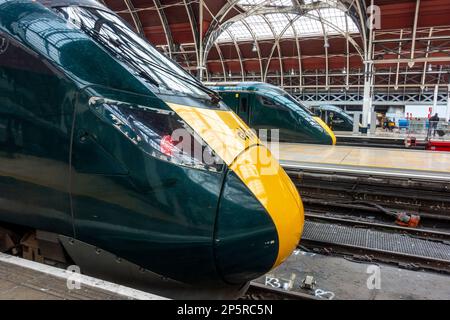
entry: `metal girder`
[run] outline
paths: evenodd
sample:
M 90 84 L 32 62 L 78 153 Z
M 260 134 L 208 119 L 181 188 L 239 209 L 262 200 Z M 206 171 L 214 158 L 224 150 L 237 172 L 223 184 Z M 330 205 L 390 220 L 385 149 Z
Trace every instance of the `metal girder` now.
M 239 0 L 227 0 L 227 4 L 214 16 L 212 21 L 205 35 L 204 43 L 205 49 L 204 47 L 205 56 L 207 56 L 210 50 L 214 45 L 216 40 L 223 30 L 221 25 L 231 10 L 236 9 L 236 6 L 239 2 Z
M 267 77 L 270 65 L 275 49 L 278 49 L 278 54 L 280 67 L 281 81 L 281 86 L 285 85 L 284 84 L 284 71 L 283 67 L 281 51 L 279 43 L 282 36 L 290 26 L 290 25 L 286 26 L 282 33 L 281 33 L 279 37 L 277 37 L 275 30 L 273 26 L 264 15 L 262 17 L 269 27 L 272 33 L 275 40 L 275 42 L 273 46 L 267 62 L 265 71 L 264 76 L 263 78 L 265 83 L 267 81 Z
M 349 82 L 350 66 L 350 44 L 347 36 L 346 41 L 346 88 L 348 88 L 350 84 Z M 347 35 L 349 32 L 348 20 L 346 18 L 346 23 Z
M 375 60 L 374 59 L 373 64 L 395 64 L 399 63 L 402 64 L 406 63 L 407 64 L 411 62 L 418 63 L 425 63 L 423 62 L 431 63 L 446 62 L 450 62 L 450 56 L 446 56 L 448 57 L 431 57 L 425 58 L 427 57 L 417 58 L 413 59 L 415 60 L 405 59 L 389 59 Z
M 325 80 L 326 84 L 326 88 L 328 88 L 330 83 L 329 82 L 329 61 L 328 52 L 329 42 L 327 33 L 324 25 L 322 16 L 319 9 L 317 12 L 322 29 L 322 33 L 324 38 L 324 42 L 325 60 L 326 65 L 325 69 L 326 75 Z M 348 30 L 346 30 L 347 35 L 348 34 Z
M 413 67 L 414 65 L 415 51 L 416 42 L 417 28 L 419 15 L 420 5 L 420 0 L 416 0 L 416 6 L 415 13 L 413 30 L 411 54 L 411 58 L 409 64 L 410 67 Z
M 124 0 L 124 2 L 131 16 L 137 32 L 142 36 L 145 37 L 144 29 L 143 28 L 139 17 L 131 0 Z
M 232 39 L 236 50 L 238 55 L 241 71 L 241 77 L 242 81 L 245 81 L 245 72 L 243 64 L 242 56 L 240 48 L 233 34 L 226 30 L 226 31 Z
M 326 104 L 330 104 L 344 106 L 362 106 L 362 97 L 359 93 L 353 92 L 332 92 L 320 90 L 314 93 L 309 91 L 300 94 L 292 92 L 294 96 L 308 106 L 314 106 Z M 424 94 L 407 92 L 403 93 L 391 93 L 381 90 L 374 94 L 374 98 L 373 105 L 377 105 L 384 106 L 388 105 L 392 106 L 395 105 L 399 106 L 412 105 L 421 105 L 428 106 L 433 103 L 434 93 L 430 92 Z M 441 84 L 438 96 L 438 105 L 447 105 L 448 94 L 447 91 L 449 86 Z M 290 91 L 294 88 L 285 88 Z
M 279 44 L 285 33 L 289 28 L 293 28 L 295 30 L 293 26 L 296 20 L 300 18 L 305 16 L 318 21 L 321 23 L 323 31 L 323 36 L 327 37 L 326 33 L 325 26 L 326 25 L 332 28 L 341 34 L 343 34 L 345 38 L 348 42 L 352 42 L 355 48 L 360 54 L 363 59 L 363 54 L 357 44 L 348 33 L 348 26 L 345 31 L 341 30 L 336 26 L 329 22 L 321 18 L 319 10 L 318 9 L 319 14 L 318 18 L 310 14 L 309 12 L 302 15 L 298 15 L 293 19 L 289 19 L 290 23 L 285 27 L 281 33 L 277 36 L 273 28 L 263 14 L 262 16 L 271 29 L 271 30 L 274 35 L 274 39 L 275 41 L 270 54 L 268 62 L 266 66 L 266 70 L 264 76 L 265 82 L 268 74 L 268 69 L 274 53 L 275 49 L 278 48 L 279 52 L 279 57 L 281 57 L 281 52 Z M 325 45 L 326 68 L 326 72 L 328 75 L 328 49 Z M 281 58 L 280 59 L 280 66 L 283 76 L 283 70 Z M 284 78 L 282 75 L 281 82 L 282 87 L 284 82 Z
M 260 71 L 261 81 L 264 81 L 263 74 L 263 70 L 262 57 L 260 48 L 257 37 L 256 36 L 254 32 L 245 20 L 242 21 L 244 25 L 250 33 L 251 34 L 254 41 L 254 45 L 255 45 L 258 57 L 260 67 Z
M 199 31 L 200 31 L 198 43 L 198 59 L 199 59 L 197 67 L 198 71 L 198 77 L 201 82 L 203 81 L 203 75 L 204 71 L 207 71 L 205 65 L 206 58 L 203 56 L 204 52 L 203 43 L 203 35 L 204 13 L 204 4 L 205 6 L 204 0 L 199 0 Z
M 426 80 L 426 74 L 428 66 L 428 62 L 425 62 L 424 65 L 422 77 L 422 90 L 424 89 L 424 85 Z M 429 40 L 427 46 L 427 51 L 425 55 L 426 58 L 428 58 L 429 54 L 429 52 L 431 44 L 431 40 Z M 433 33 L 433 28 L 430 28 L 429 35 L 429 37 L 431 37 Z
M 196 50 L 197 65 L 198 67 L 200 62 L 199 57 L 199 40 L 200 34 L 198 29 L 198 25 L 190 2 L 187 1 L 189 0 L 183 0 L 183 1 L 188 17 L 191 27 L 191 29 Z
M 366 53 L 368 52 L 368 35 L 367 33 L 369 29 L 367 25 L 367 16 L 366 5 L 364 0 L 355 0 L 354 5 L 356 7 L 355 10 L 356 11 L 359 18 L 358 20 L 358 24 L 360 29 L 360 34 L 362 35 L 363 39 L 363 52 Z
M 221 63 L 223 71 L 223 74 L 225 82 L 227 81 L 227 77 L 225 64 L 224 61 L 222 52 L 219 45 L 216 42 L 215 46 L 219 56 Z
M 168 22 L 167 17 L 161 4 L 160 0 L 153 0 L 154 3 L 156 7 L 157 11 L 159 17 L 165 34 L 166 40 L 168 47 L 169 55 L 172 59 L 172 53 L 174 49 L 174 45 L 173 38 L 170 27 Z
M 413 38 L 408 38 L 402 37 L 404 38 L 390 39 L 379 39 L 374 41 L 375 44 L 382 43 L 393 43 L 412 42 Z M 450 40 L 450 36 L 433 36 L 429 37 L 416 37 L 416 42 L 425 41 L 437 41 L 442 40 L 440 41 L 446 40 Z
M 399 78 L 400 66 L 400 62 L 398 62 L 397 65 L 396 71 L 396 75 L 395 88 L 397 88 L 399 83 Z M 400 44 L 398 54 L 397 60 L 399 61 L 401 57 L 402 48 L 402 44 L 400 41 Z M 400 34 L 400 40 L 403 36 L 403 29 L 401 29 Z
M 301 90 L 303 83 L 303 72 L 302 59 L 302 55 L 300 43 L 298 34 L 296 29 L 294 28 L 292 28 L 293 30 L 296 44 L 297 52 L 299 67 L 299 84 L 300 90 Z M 293 20 L 288 17 L 291 25 L 293 25 Z M 297 4 L 298 3 L 300 2 L 297 0 Z
M 320 58 L 324 59 L 326 58 L 325 54 L 315 55 L 308 55 L 302 54 L 302 58 L 306 59 L 313 58 Z M 285 55 L 281 58 L 284 60 L 293 60 L 298 59 L 298 55 L 288 56 Z M 329 52 L 329 58 L 334 58 L 339 57 L 344 58 L 347 56 L 344 54 L 330 54 Z M 259 58 L 255 58 L 249 57 L 247 58 L 242 58 L 243 63 L 244 62 L 257 60 Z M 225 62 L 237 62 L 240 60 L 236 58 L 227 58 L 229 59 L 224 59 Z M 209 59 L 208 62 L 219 62 L 220 64 L 220 59 Z M 355 56 L 359 57 L 359 55 L 355 54 L 350 54 L 350 56 Z M 234 46 L 233 42 L 228 44 L 229 45 Z M 305 70 L 303 70 L 303 73 L 305 73 Z
M 223 23 L 225 18 L 231 10 L 235 9 L 239 12 L 241 12 L 236 6 L 239 1 L 233 0 L 228 0 L 227 5 L 222 8 L 217 15 L 213 17 L 213 20 L 205 36 L 205 57 L 208 55 L 209 51 L 214 44 L 221 33 L 225 29 L 234 22 L 242 20 L 251 15 L 257 14 L 262 15 L 270 13 L 289 13 L 307 16 L 313 19 L 317 20 L 317 18 L 308 14 L 306 9 L 310 10 L 324 8 L 333 8 L 337 6 L 334 4 L 332 5 L 328 3 L 314 3 L 306 6 L 302 4 L 293 8 L 277 9 L 266 8 L 265 5 L 271 1 L 269 0 L 263 1 L 249 10 L 239 14 L 225 23 Z M 353 12 L 358 12 L 350 17 L 354 20 L 361 20 L 357 23 L 363 31 L 366 27 L 366 12 L 362 10 L 363 6 L 362 7 L 363 0 L 355 0 L 349 5 L 346 0 L 338 4 L 337 5 L 341 10 L 350 8 L 356 4 L 360 6 L 360 11 L 357 7 Z M 364 60 L 365 54 L 364 50 L 360 48 L 357 42 L 351 37 L 349 35 L 327 21 L 323 22 L 328 26 L 334 29 L 348 40 L 355 48 Z M 355 19 L 355 15 L 359 17 L 359 19 Z M 299 12 L 299 8 L 304 11 Z

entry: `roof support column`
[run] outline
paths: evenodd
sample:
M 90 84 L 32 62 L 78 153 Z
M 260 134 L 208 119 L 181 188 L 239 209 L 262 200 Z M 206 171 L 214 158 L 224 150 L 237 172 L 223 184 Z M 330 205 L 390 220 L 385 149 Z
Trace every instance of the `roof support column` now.
M 427 60 L 426 62 L 425 60 L 424 64 L 422 76 L 421 89 L 422 93 L 423 92 L 425 88 L 428 64 Z M 425 58 L 428 58 L 429 56 L 431 45 L 431 40 L 428 40 L 427 48 L 426 49 Z M 431 38 L 433 33 L 433 27 L 431 27 L 429 33 L 429 38 Z
M 204 10 L 204 0 L 200 0 L 199 3 L 199 32 L 200 32 L 199 36 L 199 40 L 198 53 L 199 51 L 198 58 L 199 62 L 198 67 L 198 76 L 201 83 L 203 80 L 203 76 L 205 68 L 204 63 L 204 59 L 203 54 L 204 50 L 203 43 L 203 28 L 204 16 L 203 18 Z
M 365 61 L 364 87 L 363 108 L 363 117 L 362 121 L 363 133 L 367 132 L 368 125 L 370 121 L 372 109 L 372 90 L 373 68 L 373 64 L 369 61 Z
M 143 37 L 145 37 L 145 34 L 140 20 L 138 14 L 135 10 L 133 3 L 132 4 L 131 0 L 124 0 L 124 2 L 131 16 L 137 32 Z
M 415 53 L 416 42 L 417 28 L 419 16 L 420 4 L 420 0 L 416 0 L 416 5 L 414 21 L 413 32 L 412 39 L 411 54 L 411 58 L 409 63 L 408 64 L 410 68 L 414 67 L 415 61 L 414 63 Z
M 369 36 L 369 42 L 367 48 L 365 52 L 364 71 L 364 85 L 363 108 L 362 131 L 364 134 L 367 133 L 369 123 L 371 122 L 372 108 L 373 82 L 373 72 L 374 68 L 373 63 L 373 47 L 374 33 L 375 26 L 372 24 L 370 24 L 369 29 L 370 29 Z M 372 7 L 374 1 L 371 1 Z
M 157 12 L 163 27 L 169 52 L 169 57 L 173 59 L 172 51 L 174 51 L 174 47 L 173 38 L 168 21 L 161 4 L 160 0 L 153 0 L 154 3 L 156 7 Z
M 448 86 L 447 106 L 446 115 L 446 120 L 447 122 L 450 121 L 450 83 Z
M 402 43 L 403 35 L 403 29 L 401 29 L 400 32 L 400 36 L 399 49 L 397 57 L 398 63 L 397 61 L 396 75 L 395 86 L 395 90 L 397 90 L 399 85 L 400 64 L 400 62 L 402 50 L 403 41 Z
M 224 60 L 222 52 L 219 45 L 216 43 L 215 42 L 215 46 L 219 56 L 221 63 L 223 71 L 224 80 L 226 83 L 227 79 L 227 75 Z
M 184 5 L 191 25 L 191 30 L 192 32 L 196 50 L 195 49 L 196 56 L 197 68 L 200 64 L 199 55 L 199 45 L 198 36 L 200 35 L 194 14 L 190 3 L 188 3 L 188 0 L 183 0 Z

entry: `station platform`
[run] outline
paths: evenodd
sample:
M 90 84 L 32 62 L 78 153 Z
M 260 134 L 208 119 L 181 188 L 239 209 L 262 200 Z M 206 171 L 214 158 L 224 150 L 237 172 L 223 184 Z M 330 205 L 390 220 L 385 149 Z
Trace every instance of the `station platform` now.
M 405 132 L 392 132 L 378 131 L 378 132 L 374 134 L 368 133 L 367 135 L 359 134 L 353 134 L 352 132 L 340 131 L 335 131 L 334 133 L 338 139 L 341 138 L 367 139 L 378 139 L 385 140 L 402 141 L 402 142 L 410 135 Z M 418 135 L 418 138 L 426 138 L 426 135 Z
M 401 149 L 426 150 L 426 141 L 428 141 L 428 137 L 427 132 L 409 132 L 404 130 L 386 131 L 380 129 L 375 133 L 359 134 L 355 134 L 351 132 L 335 132 L 338 146 L 359 146 L 364 147 L 387 148 Z M 431 141 L 439 144 L 443 143 L 446 144 L 450 143 L 450 135 L 448 134 L 441 136 L 437 134 L 431 138 Z M 411 138 L 415 138 L 419 145 L 406 147 L 406 141 Z
M 363 147 L 333 146 L 280 143 L 279 148 L 278 157 L 282 166 L 287 169 L 302 169 L 312 171 L 325 171 L 355 173 L 364 173 L 372 175 L 376 175 L 391 176 L 409 178 L 418 178 L 430 180 L 450 181 L 450 153 L 446 152 L 437 152 L 412 150 L 388 149 Z M 275 156 L 277 156 L 277 150 L 272 147 Z
M 308 251 L 296 250 L 292 256 L 283 264 L 263 277 L 259 278 L 256 282 L 267 286 L 311 295 L 322 300 L 448 300 L 450 296 L 450 277 L 446 274 L 402 269 L 392 265 L 374 262 L 353 260 L 348 257 L 331 256 Z M 312 290 L 302 290 L 302 281 L 308 276 L 312 277 L 316 283 Z M 380 278 L 379 286 L 370 287 L 372 279 L 370 277 L 374 274 L 375 270 L 379 270 Z
M 165 300 L 165 298 L 98 279 L 82 275 L 77 275 L 65 270 L 0 253 L 0 300 Z M 74 284 L 73 289 L 69 289 L 68 283 Z M 75 285 L 73 281 L 78 281 L 79 285 Z

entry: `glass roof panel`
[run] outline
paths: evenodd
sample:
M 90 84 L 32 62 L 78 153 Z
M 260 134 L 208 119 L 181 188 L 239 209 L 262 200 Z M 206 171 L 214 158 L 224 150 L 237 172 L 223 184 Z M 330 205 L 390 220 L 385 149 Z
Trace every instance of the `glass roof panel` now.
M 348 22 L 349 33 L 354 33 L 359 31 L 356 26 L 350 18 L 342 11 L 337 9 L 331 8 L 330 8 L 320 10 L 320 15 L 322 19 L 327 21 L 334 26 L 336 26 L 339 30 L 346 31 L 347 26 L 346 23 L 346 19 Z M 338 33 L 335 28 L 330 27 L 332 26 L 325 25 L 325 30 L 330 34 L 334 33 Z
M 298 20 L 294 22 L 294 27 L 299 37 L 300 36 L 306 36 L 319 35 L 323 34 L 323 29 L 322 24 L 319 19 L 318 13 L 316 12 L 310 12 L 309 14 L 315 18 L 307 17 L 302 17 L 298 19 Z
M 274 38 L 274 35 L 271 28 L 267 22 L 267 20 L 262 16 L 258 16 L 254 15 L 256 16 L 251 16 L 245 19 L 248 24 L 252 29 L 257 39 L 261 39 Z
M 295 14 L 277 13 L 270 13 L 262 15 L 252 15 L 245 18 L 245 22 L 249 25 L 258 40 L 272 39 L 279 36 L 286 28 L 286 32 L 282 36 L 282 38 L 290 38 L 294 37 L 296 32 L 298 36 L 313 36 L 322 35 L 324 31 L 328 34 L 338 34 L 346 31 L 348 22 L 348 31 L 351 33 L 358 33 L 358 28 L 350 17 L 347 16 L 345 12 L 334 8 L 325 8 L 311 11 L 306 16 L 299 17 Z M 231 33 L 236 39 L 236 41 L 253 41 L 252 34 L 240 20 L 229 26 L 227 32 L 223 32 L 216 41 L 219 43 L 232 42 L 232 37 L 228 34 Z M 241 0 L 250 5 L 264 2 L 266 0 Z M 270 1 L 271 2 L 285 3 L 286 0 Z M 289 25 L 294 19 L 293 27 Z M 326 22 L 322 27 L 321 20 Z
M 242 21 L 238 21 L 231 26 L 234 28 L 228 28 L 226 31 L 222 32 L 218 39 L 219 42 L 231 42 L 233 41 L 232 36 L 234 37 L 236 41 L 244 41 L 249 39 L 253 39 L 251 32 L 249 30 Z
M 294 19 L 296 15 L 290 14 L 283 14 L 279 13 L 281 14 L 270 14 L 266 15 L 266 17 L 273 29 L 277 37 L 284 31 L 283 37 L 291 37 L 295 36 L 294 32 L 291 26 L 290 27 L 290 22 Z

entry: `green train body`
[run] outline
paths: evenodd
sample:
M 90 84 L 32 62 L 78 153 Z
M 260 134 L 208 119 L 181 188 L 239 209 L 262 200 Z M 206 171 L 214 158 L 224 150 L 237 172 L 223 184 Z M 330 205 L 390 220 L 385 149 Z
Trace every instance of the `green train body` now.
M 149 272 L 164 284 L 168 282 L 196 288 L 191 292 L 202 293 L 202 288 L 237 293 L 249 281 L 267 272 L 287 258 L 297 244 L 303 228 L 303 207 L 295 188 L 281 167 L 270 177 L 274 188 L 288 188 L 284 195 L 265 182 L 264 176 L 244 177 L 236 164 L 247 165 L 240 158 L 255 149 L 263 148 L 248 128 L 209 90 L 137 35 L 115 14 L 93 0 L 57 1 L 0 0 L 0 222 L 10 226 L 18 226 L 53 233 L 73 240 L 63 244 L 67 251 L 80 254 L 72 259 L 83 268 L 84 263 L 94 265 L 101 259 L 100 249 Z M 182 142 L 173 142 L 170 134 L 180 128 L 192 134 L 189 138 L 201 151 L 217 160 L 211 163 L 176 150 Z M 229 130 L 222 140 L 234 153 L 229 156 L 209 140 L 203 128 L 221 126 Z M 260 180 L 263 194 L 256 193 L 246 179 Z M 77 246 L 78 242 L 94 248 L 92 257 Z M 100 268 L 102 272 L 114 271 L 117 266 L 114 262 Z M 215 115 L 213 124 L 206 115 L 199 123 L 196 114 Z M 243 140 L 234 130 L 246 132 L 251 138 Z M 135 59 L 135 47 L 139 48 L 144 60 Z M 277 204 L 287 201 L 288 205 L 283 209 Z M 205 291 L 203 297 L 214 297 Z
M 303 105 L 285 91 L 275 86 L 269 84 L 268 83 L 240 83 L 234 86 L 212 86 L 210 88 L 218 92 L 221 96 L 226 104 L 242 118 L 250 127 L 258 132 L 261 130 L 279 130 L 279 141 L 284 142 L 319 144 L 331 145 L 336 143 L 336 139 L 332 132 L 320 121 Z
M 335 106 L 329 105 L 321 105 L 323 106 L 314 107 L 310 109 L 327 124 L 332 130 L 336 132 L 343 131 L 353 131 L 354 127 L 354 121 L 352 117 L 340 108 Z

